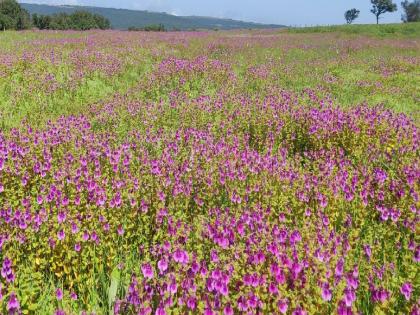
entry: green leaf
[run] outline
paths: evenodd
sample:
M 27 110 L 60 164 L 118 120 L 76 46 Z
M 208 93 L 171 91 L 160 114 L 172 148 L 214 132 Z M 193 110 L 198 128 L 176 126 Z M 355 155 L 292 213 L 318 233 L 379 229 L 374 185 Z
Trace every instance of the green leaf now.
M 113 314 L 113 305 L 115 301 L 117 293 L 117 292 L 121 278 L 120 274 L 120 270 L 118 268 L 114 268 L 114 269 L 111 274 L 111 282 L 110 286 L 108 290 L 108 302 L 110 310 L 110 314 Z
M 30 304 L 28 308 L 30 311 L 34 311 L 37 310 L 38 306 L 37 304 Z

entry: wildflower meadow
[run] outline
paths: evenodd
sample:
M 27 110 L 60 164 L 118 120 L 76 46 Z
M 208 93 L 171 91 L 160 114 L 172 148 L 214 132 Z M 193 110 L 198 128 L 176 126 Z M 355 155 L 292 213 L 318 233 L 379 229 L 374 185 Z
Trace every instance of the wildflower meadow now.
M 420 314 L 420 240 L 419 236 L 420 190 L 420 24 L 412 24 L 413 32 L 404 32 L 405 25 L 389 26 L 394 31 L 379 33 L 360 26 L 300 31 L 284 30 L 188 32 L 66 31 L 0 32 L 0 314 L 291 314 L 295 315 L 312 314 Z

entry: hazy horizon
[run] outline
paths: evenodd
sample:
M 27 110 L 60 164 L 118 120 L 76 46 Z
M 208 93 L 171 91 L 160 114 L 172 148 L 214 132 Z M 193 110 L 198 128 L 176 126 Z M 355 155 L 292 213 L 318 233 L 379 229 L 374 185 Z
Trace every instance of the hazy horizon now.
M 225 0 L 214 0 L 210 3 L 202 3 L 198 6 L 194 0 L 146 0 L 144 1 L 120 0 L 117 5 L 113 0 L 27 0 L 18 2 L 25 3 L 63 5 L 71 5 L 90 6 L 153 11 L 185 16 L 190 15 L 220 17 L 253 22 L 290 25 L 295 26 L 303 26 L 337 24 L 345 24 L 344 13 L 347 9 L 356 8 L 361 11 L 360 16 L 355 22 L 361 24 L 376 23 L 375 17 L 370 11 L 371 5 L 369 0 L 353 0 L 352 4 L 348 4 L 343 1 L 335 1 L 332 5 L 330 0 L 320 0 L 315 2 L 310 0 L 294 0 L 293 2 L 284 0 L 262 0 L 258 1 L 244 0 L 231 0 L 228 2 Z M 401 13 L 400 2 L 395 2 L 398 6 L 398 11 L 393 13 L 387 13 L 382 16 L 380 23 L 397 23 L 401 22 Z

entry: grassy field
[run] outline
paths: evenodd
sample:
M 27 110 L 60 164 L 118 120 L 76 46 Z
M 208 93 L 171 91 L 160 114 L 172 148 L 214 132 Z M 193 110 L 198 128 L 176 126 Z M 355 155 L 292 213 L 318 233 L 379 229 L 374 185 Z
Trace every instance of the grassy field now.
M 361 25 L 254 31 L 150 33 L 113 31 L 66 32 L 32 31 L 0 33 L 0 313 L 22 314 L 225 314 L 418 314 L 420 248 L 418 236 L 420 179 L 419 139 L 420 99 L 420 24 Z
M 378 37 L 394 37 L 419 38 L 420 36 L 420 23 L 416 22 L 416 23 L 395 24 L 373 25 L 360 25 L 355 24 L 349 25 L 342 25 L 322 26 L 299 28 L 293 28 L 287 29 L 287 32 L 292 33 L 332 33 L 330 32 L 349 34 L 360 35 L 364 35 Z
M 387 108 L 406 113 L 417 112 L 420 94 L 420 73 L 418 59 L 420 24 L 402 24 L 398 25 L 363 26 L 359 25 L 293 29 L 287 31 L 239 33 L 188 33 L 185 40 L 182 33 L 173 33 L 162 36 L 113 32 L 105 33 L 78 33 L 74 32 L 60 33 L 24 32 L 20 33 L 2 32 L 0 36 L 2 43 L 2 62 L 0 66 L 1 108 L 2 125 L 6 127 L 16 126 L 30 112 L 35 124 L 63 114 L 77 113 L 82 107 L 116 93 L 123 93 L 130 86 L 136 85 L 146 78 L 144 74 L 166 57 L 195 58 L 203 55 L 229 64 L 236 77 L 236 89 L 252 94 L 266 93 L 272 86 L 298 92 L 305 88 L 316 89 L 320 88 L 327 93 L 341 106 L 354 106 L 366 101 L 370 105 L 382 104 Z M 255 80 L 250 80 L 249 71 L 252 67 L 261 73 L 254 73 Z M 156 100 L 167 95 L 160 95 L 156 84 Z M 83 64 L 75 65 L 75 58 L 82 58 Z M 182 47 L 183 41 L 188 41 L 188 47 Z M 388 34 L 385 38 L 380 37 L 381 33 Z

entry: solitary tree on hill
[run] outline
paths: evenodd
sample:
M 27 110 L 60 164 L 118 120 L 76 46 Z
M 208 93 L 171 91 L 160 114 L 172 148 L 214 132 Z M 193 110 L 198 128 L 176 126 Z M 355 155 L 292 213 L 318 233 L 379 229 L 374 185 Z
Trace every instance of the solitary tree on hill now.
M 405 1 L 401 3 L 404 13 L 402 16 L 402 21 L 403 19 L 404 23 L 411 22 L 419 22 L 420 20 L 420 0 L 415 0 L 412 2 L 407 1 L 409 0 L 405 0 Z
M 360 11 L 354 8 L 353 9 L 347 10 L 345 13 L 345 18 L 347 22 L 347 24 L 351 24 L 355 19 L 357 19 L 360 13 Z
M 371 12 L 376 16 L 377 24 L 379 24 L 379 20 L 380 16 L 381 15 L 388 12 L 393 12 L 397 10 L 397 5 L 390 0 L 371 0 L 372 6 Z

